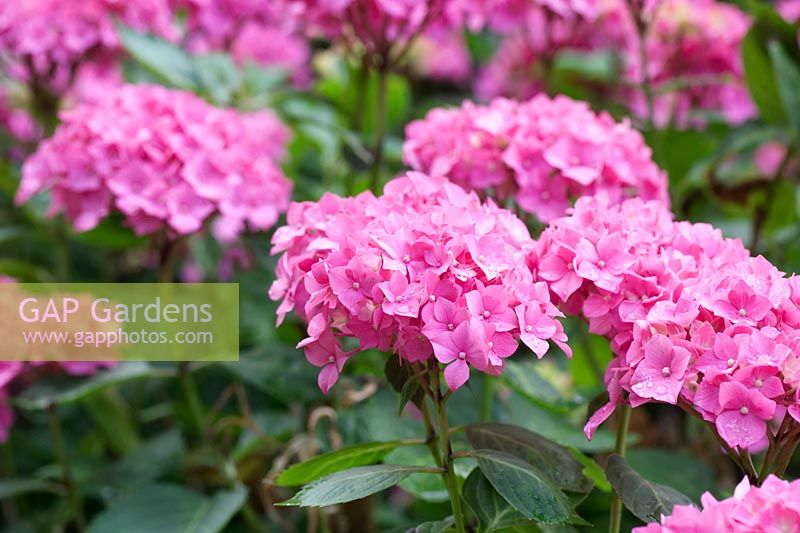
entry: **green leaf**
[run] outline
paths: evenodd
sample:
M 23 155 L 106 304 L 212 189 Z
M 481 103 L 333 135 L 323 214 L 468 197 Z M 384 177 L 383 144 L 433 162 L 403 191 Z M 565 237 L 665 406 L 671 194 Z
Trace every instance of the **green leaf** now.
M 367 465 L 379 462 L 391 451 L 399 447 L 411 445 L 410 443 L 398 441 L 390 442 L 374 442 L 352 446 L 320 455 L 303 462 L 291 466 L 283 471 L 276 480 L 278 485 L 285 486 L 297 486 L 306 484 L 333 473 L 355 467 Z
M 498 529 L 523 525 L 530 525 L 531 521 L 514 508 L 501 496 L 497 492 L 480 470 L 475 469 L 467 478 L 462 487 L 462 496 L 479 520 L 479 531 L 487 533 Z
M 276 505 L 287 506 L 320 507 L 348 502 L 366 497 L 396 485 L 412 474 L 431 470 L 425 467 L 397 465 L 374 465 L 358 467 L 334 473 L 316 481 L 304 487 L 290 499 Z
M 321 396 L 314 377 L 317 370 L 296 356 L 297 352 L 294 348 L 275 342 L 262 347 L 242 353 L 238 361 L 224 362 L 218 364 L 243 382 L 253 387 L 281 404 L 287 404 L 293 401 L 311 401 Z
M 134 380 L 149 378 L 165 377 L 148 363 L 140 362 L 124 362 L 110 369 L 101 371 L 91 378 L 77 382 L 71 380 L 67 386 L 58 390 L 33 386 L 14 399 L 13 404 L 21 408 L 31 410 L 40 410 L 45 409 L 54 404 L 69 404 L 77 402 L 109 387 Z
M 800 58 L 800 51 L 797 44 L 797 29 L 782 19 L 772 6 L 762 2 L 751 0 L 748 3 L 748 9 L 752 14 L 754 19 L 750 29 L 742 42 L 742 56 L 746 83 L 753 99 L 759 109 L 762 119 L 772 123 L 786 123 L 786 116 L 781 105 L 781 93 L 775 71 L 775 66 L 770 59 L 770 43 L 778 42 L 796 59 Z
M 637 448 L 628 452 L 626 459 L 632 468 L 647 480 L 675 488 L 695 501 L 699 501 L 702 494 L 707 491 L 714 491 L 716 487 L 713 468 L 707 463 L 695 456 L 687 452 L 642 448 Z
M 419 386 L 418 381 L 418 377 L 413 366 L 409 363 L 401 364 L 399 357 L 389 357 L 386 361 L 384 369 L 385 375 L 388 381 L 396 392 L 400 394 L 399 406 L 398 408 L 401 413 L 407 401 L 411 401 L 419 407 L 424 400 L 424 392 Z
M 58 494 L 62 492 L 62 489 L 59 485 L 38 479 L 33 479 L 7 478 L 5 479 L 0 479 L 0 500 L 13 497 L 19 495 L 34 492 L 48 492 Z
M 197 91 L 199 86 L 198 76 L 191 56 L 180 48 L 164 40 L 153 36 L 140 33 L 124 26 L 119 25 L 116 30 L 124 49 L 140 64 L 153 74 L 169 85 L 186 90 Z
M 783 115 L 780 103 L 780 96 L 775 79 L 774 69 L 769 59 L 767 52 L 760 41 L 758 28 L 752 27 L 742 41 L 741 50 L 746 83 L 752 98 L 759 110 L 762 118 L 768 122 L 777 123 L 783 122 Z
M 583 466 L 582 474 L 591 480 L 596 488 L 606 493 L 611 491 L 611 487 L 601 466 L 593 459 L 574 448 L 570 448 L 570 451 L 577 461 L 578 460 Z
M 797 64 L 793 61 L 779 42 L 771 41 L 768 45 L 769 55 L 772 61 L 778 92 L 783 106 L 783 110 L 791 126 L 798 132 L 800 132 L 800 70 Z
M 777 231 L 788 226 L 792 226 L 796 223 L 798 218 L 797 209 L 797 188 L 793 182 L 788 180 L 779 180 L 771 183 L 770 186 L 774 189 L 770 194 L 773 201 L 767 206 L 767 216 L 765 226 L 765 233 L 771 236 Z
M 619 57 L 611 51 L 579 52 L 572 50 L 564 50 L 556 54 L 551 76 L 566 75 L 570 77 L 586 80 L 606 82 L 616 81 L 621 65 Z
M 101 247 L 113 250 L 122 250 L 134 248 L 140 248 L 147 244 L 147 239 L 136 235 L 131 229 L 121 225 L 122 220 L 115 217 L 111 217 L 104 220 L 90 231 L 80 233 L 76 235 L 76 239 L 87 244 Z
M 523 362 L 515 361 L 506 361 L 505 368 L 501 379 L 509 385 L 512 389 L 535 405 L 553 412 L 563 414 L 576 404 L 563 396 L 540 372 L 535 360 L 530 359 Z
M 242 87 L 242 75 L 230 56 L 222 53 L 210 53 L 192 57 L 195 72 L 200 84 L 202 93 L 207 96 L 210 101 L 218 105 L 231 105 L 235 93 Z
M 477 450 L 473 454 L 481 471 L 500 495 L 527 519 L 550 524 L 559 524 L 574 523 L 581 520 L 575 514 L 567 497 L 541 472 L 533 466 L 510 454 L 494 450 Z
M 436 521 L 426 522 L 415 527 L 405 530 L 405 533 L 443 533 L 449 530 L 453 527 L 455 522 L 453 517 L 451 516 L 442 520 Z
M 137 487 L 152 483 L 156 480 L 182 467 L 182 457 L 185 452 L 179 429 L 175 428 L 158 435 L 146 441 L 139 447 L 108 467 L 100 471 L 87 483 L 89 491 L 102 495 L 107 498 L 109 493 L 114 495 L 133 490 Z
M 583 466 L 568 449 L 533 432 L 520 427 L 506 424 L 486 423 L 466 426 L 466 437 L 474 449 L 489 449 L 509 453 L 529 463 L 548 476 L 550 480 L 563 490 L 582 493 L 588 492 L 592 487 L 592 482 L 583 475 Z
M 223 530 L 226 525 L 245 503 L 248 490 L 242 486 L 229 491 L 222 491 L 209 498 L 180 486 L 163 484 L 155 484 L 143 488 L 114 502 L 93 520 L 89 528 L 89 533 L 137 533 L 143 531 L 150 533 L 215 533 Z
M 606 467 L 606 473 L 608 480 L 621 499 L 626 508 L 640 519 L 646 522 L 653 522 L 659 520 L 662 515 L 669 515 L 675 505 L 683 505 L 692 503 L 688 497 L 673 488 L 648 481 L 633 469 L 624 458 L 613 453 L 608 459 Z

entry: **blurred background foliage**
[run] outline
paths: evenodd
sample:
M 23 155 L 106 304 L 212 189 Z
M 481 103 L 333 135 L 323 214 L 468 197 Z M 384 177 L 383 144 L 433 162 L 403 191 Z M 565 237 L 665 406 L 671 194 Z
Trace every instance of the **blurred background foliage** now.
M 385 355 L 369 353 L 348 365 L 339 385 L 326 397 L 316 388 L 316 371 L 294 346 L 303 336 L 302 326 L 293 317 L 278 329 L 274 324 L 276 305 L 265 296 L 277 261 L 269 255 L 269 234 L 249 235 L 236 244 L 237 254 L 205 234 L 190 238 L 185 262 L 202 281 L 229 280 L 241 284 L 241 361 L 232 363 L 182 365 L 129 363 L 84 379 L 42 372 L 11 401 L 18 419 L 0 456 L 0 525 L 12 532 L 75 530 L 166 533 L 176 531 L 403 530 L 450 514 L 444 484 L 432 476 L 412 475 L 391 491 L 339 507 L 308 510 L 273 506 L 294 492 L 275 483 L 284 466 L 351 444 L 424 437 L 411 409 L 398 419 L 398 398 L 384 382 Z M 796 26 L 780 18 L 766 2 L 736 2 L 753 16 L 753 26 L 741 45 L 747 84 L 760 116 L 737 128 L 714 116 L 701 129 L 657 128 L 638 122 L 661 167 L 668 172 L 675 218 L 708 222 L 737 237 L 790 274 L 800 269 L 798 146 L 800 142 L 800 58 Z M 376 78 L 326 42 L 314 42 L 314 84 L 302 91 L 289 85 L 285 71 L 251 64 L 238 65 L 224 52 L 194 55 L 158 38 L 119 28 L 127 55 L 124 75 L 131 82 L 153 82 L 192 91 L 215 104 L 246 109 L 273 108 L 292 129 L 293 138 L 283 170 L 294 182 L 294 200 L 316 200 L 326 191 L 349 195 L 369 188 L 375 120 Z M 484 420 L 514 423 L 587 455 L 600 459 L 615 447 L 612 426 L 600 430 L 590 443 L 580 429 L 604 389 L 602 375 L 611 354 L 606 340 L 587 333 L 585 324 L 572 319 L 566 326 L 575 354 L 571 362 L 558 355 L 539 361 L 523 347 L 486 395 L 486 375 L 453 397 L 450 407 L 453 426 Z M 0 273 L 25 281 L 154 281 L 147 243 L 112 217 L 93 230 L 78 235 L 63 220 L 46 218 L 44 199 L 15 208 L 11 202 L 19 182 L 20 160 L 10 157 L 0 161 Z M 727 496 L 740 475 L 718 450 L 708 430 L 670 406 L 650 405 L 634 411 L 629 461 L 646 479 L 676 488 L 697 502 L 704 491 Z M 400 172 L 404 125 L 435 107 L 457 104 L 472 94 L 468 83 L 431 82 L 410 69 L 393 73 L 388 80 L 387 127 L 382 182 Z M 581 98 L 621 119 L 627 112 L 605 94 L 619 79 L 619 60 L 610 53 L 558 52 L 546 81 L 546 91 Z M 601 530 L 607 526 L 610 490 L 601 470 L 589 471 L 597 486 L 579 506 L 580 515 Z M 492 58 L 499 38 L 486 32 L 466 36 L 474 67 Z M 386 462 L 429 465 L 430 459 L 423 448 L 400 447 L 383 457 Z M 783 154 L 770 177 L 754 164 L 755 153 L 768 144 Z M 13 142 L 0 131 L 0 153 Z M 639 522 L 626 513 L 624 530 Z M 800 460 L 788 472 L 798 474 Z

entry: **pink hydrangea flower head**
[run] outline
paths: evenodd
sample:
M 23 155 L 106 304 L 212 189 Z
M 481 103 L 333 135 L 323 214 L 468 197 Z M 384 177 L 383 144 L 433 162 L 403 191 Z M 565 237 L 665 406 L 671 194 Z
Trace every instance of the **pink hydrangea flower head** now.
M 654 401 L 678 405 L 714 424 L 720 437 L 734 450 L 754 450 L 768 442 L 768 431 L 776 442 L 789 437 L 794 425 L 781 429 L 774 422 L 797 410 L 797 397 L 789 393 L 800 385 L 800 364 L 792 352 L 798 340 L 797 279 L 785 277 L 762 257 L 752 258 L 739 241 L 726 239 L 707 225 L 674 221 L 666 205 L 632 198 L 616 205 L 601 195 L 579 199 L 569 215 L 556 220 L 545 230 L 530 258 L 537 278 L 546 281 L 565 312 L 582 315 L 588 322 L 590 331 L 608 337 L 615 356 L 605 375 L 611 401 L 592 416 L 585 429 L 588 437 L 612 413 L 616 403 L 627 402 L 634 406 Z M 624 269 L 606 272 L 609 257 L 622 258 Z
M 245 114 L 229 109 L 215 108 L 192 94 L 157 86 L 127 85 L 117 89 L 98 102 L 80 105 L 62 114 L 62 123 L 51 138 L 45 141 L 23 166 L 23 177 L 15 199 L 18 205 L 45 190 L 51 191 L 50 214 L 63 212 L 79 232 L 91 229 L 113 210 L 121 212 L 127 222 L 140 236 L 164 229 L 176 236 L 199 232 L 213 214 L 231 235 L 241 233 L 247 227 L 254 230 L 265 230 L 271 227 L 288 205 L 291 186 L 277 165 L 288 140 L 289 132 L 268 110 Z
M 734 5 L 714 0 L 666 0 L 649 4 L 644 16 L 651 20 L 645 42 L 648 65 L 648 78 L 657 91 L 654 103 L 654 121 L 659 125 L 673 123 L 683 126 L 695 126 L 705 124 L 707 114 L 719 114 L 732 124 L 739 124 L 755 116 L 756 110 L 745 85 L 740 46 L 750 24 L 748 16 Z M 631 38 L 627 58 L 627 78 L 634 83 L 641 83 L 644 78 L 637 40 Z M 648 112 L 644 96 L 638 91 L 626 97 L 635 113 L 643 117 Z M 679 79 L 708 79 L 708 81 L 680 86 Z M 666 91 L 658 91 L 663 87 L 677 83 L 680 88 Z
M 439 28 L 434 28 L 420 36 L 415 42 L 411 56 L 411 65 L 414 72 L 421 77 L 437 81 L 457 83 L 463 83 L 470 77 L 472 70 L 472 60 L 463 34 L 460 28 L 456 30 Z
M 300 343 L 311 363 L 327 370 L 319 386 L 327 393 L 348 358 L 369 348 L 392 352 L 406 365 L 438 360 L 443 365 L 446 384 L 454 390 L 465 384 L 472 370 L 496 374 L 502 372 L 504 360 L 516 351 L 520 339 L 542 357 L 550 340 L 563 348 L 567 339 L 557 318 L 562 315 L 551 302 L 546 285 L 535 282 L 526 258 L 535 245 L 526 227 L 515 215 L 442 178 L 411 172 L 388 183 L 380 198 L 368 192 L 346 199 L 328 193 L 318 202 L 293 203 L 289 209 L 286 226 L 278 229 L 273 238 L 273 253 L 283 253 L 278 262 L 277 277 L 270 290 L 270 297 L 281 301 L 278 320 L 292 310 L 307 323 L 308 338 Z M 344 352 L 344 339 L 357 339 L 358 347 Z
M 197 53 L 206 53 L 216 51 L 228 51 L 239 64 L 253 62 L 262 66 L 283 68 L 289 73 L 295 85 L 305 87 L 311 81 L 310 62 L 310 43 L 303 37 L 299 6 L 290 0 L 271 0 L 267 2 L 255 0 L 172 0 L 175 5 L 186 13 L 185 34 L 184 38 L 190 51 Z
M 503 201 L 511 197 L 525 210 L 534 214 L 545 223 L 563 215 L 574 197 L 603 193 L 617 203 L 632 195 L 668 202 L 666 175 L 655 165 L 641 135 L 626 122 L 617 123 L 608 114 L 595 114 L 586 104 L 561 96 L 553 98 L 540 95 L 522 103 L 505 99 L 495 99 L 484 107 L 467 101 L 458 109 L 433 109 L 424 119 L 411 122 L 406 129 L 406 141 L 403 148 L 404 160 L 414 169 L 434 175 L 444 175 L 463 187 L 475 190 Z
M 476 3 L 485 5 L 485 17 L 491 29 L 501 34 L 503 38 L 494 56 L 479 72 L 475 85 L 475 91 L 478 97 L 485 100 L 500 96 L 524 99 L 529 98 L 543 91 L 555 59 L 560 52 L 623 51 L 634 32 L 623 0 L 597 1 L 496 0 Z
M 800 481 L 784 481 L 771 474 L 763 483 L 761 487 L 751 485 L 746 478 L 738 485 L 732 497 L 722 500 L 717 500 L 708 492 L 701 497 L 702 508 L 684 505 L 677 505 L 669 516 L 662 516 L 660 521 L 633 529 L 633 533 L 668 533 L 686 531 L 723 531 L 731 533 L 763 533 L 800 530 Z
M 114 25 L 116 19 L 139 31 L 152 32 L 169 39 L 178 37 L 169 0 L 140 0 L 125 2 L 113 0 L 89 0 L 73 1 L 51 0 L 22 0 L 17 2 L 3 2 L 0 6 L 0 51 L 12 61 L 10 73 L 52 94 L 60 95 L 67 90 L 72 82 L 73 73 L 81 63 L 120 52 L 120 44 Z

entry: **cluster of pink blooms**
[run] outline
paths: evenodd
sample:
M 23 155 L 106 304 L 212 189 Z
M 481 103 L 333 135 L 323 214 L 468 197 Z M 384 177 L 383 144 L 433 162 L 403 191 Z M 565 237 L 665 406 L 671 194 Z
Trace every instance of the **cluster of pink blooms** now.
M 15 107 L 8 94 L 3 87 L 0 87 L 0 142 L 9 142 L 10 146 L 9 154 L 11 158 L 16 159 L 23 156 L 26 150 L 24 145 L 36 142 L 41 137 L 41 131 L 32 116 L 22 109 Z M 1 151 L 0 155 L 5 155 Z M 2 139 L 6 137 L 9 139 Z
M 679 505 L 674 508 L 671 515 L 663 517 L 660 523 L 653 523 L 633 529 L 633 533 L 667 533 L 697 531 L 736 533 L 762 533 L 795 532 L 800 530 L 800 481 L 785 481 L 770 475 L 760 487 L 751 485 L 746 478 L 738 485 L 732 497 L 718 501 L 709 492 L 702 495 L 702 509 L 687 505 Z
M 800 21 L 800 0 L 779 0 L 775 6 L 780 15 L 787 20 L 793 23 L 796 23 Z
M 412 70 L 421 77 L 437 81 L 461 83 L 469 79 L 472 72 L 472 60 L 461 28 L 455 31 L 441 27 L 432 29 L 419 37 L 416 41 L 412 50 L 411 59 Z
M 75 1 L 53 0 L 20 0 L 0 2 L 0 56 L 5 56 L 11 60 L 10 72 L 25 81 L 39 86 L 55 94 L 61 94 L 69 88 L 76 70 L 82 62 L 98 59 L 105 59 L 119 51 L 120 45 L 114 25 L 116 19 L 137 30 L 154 32 L 167 38 L 176 38 L 177 32 L 168 0 L 133 0 L 121 2 L 116 0 L 85 0 Z
M 721 114 L 727 121 L 736 124 L 741 123 L 755 116 L 756 110 L 745 87 L 741 54 L 741 43 L 749 28 L 750 21 L 747 15 L 735 6 L 714 0 L 663 0 L 652 4 L 656 7 L 645 14 L 650 20 L 645 41 L 648 77 L 656 94 L 654 100 L 654 121 L 659 125 L 674 123 L 682 126 L 703 124 L 704 120 L 697 112 Z M 634 83 L 641 83 L 645 78 L 636 43 L 627 56 L 627 77 Z M 631 100 L 632 110 L 642 117 L 647 111 L 644 96 L 638 91 Z M 670 84 L 678 85 L 674 89 L 664 90 Z
M 547 282 L 567 313 L 584 316 L 592 332 L 609 337 L 615 357 L 605 374 L 611 402 L 594 413 L 586 427 L 587 436 L 612 413 L 617 404 L 627 400 L 633 407 L 652 401 L 682 405 L 715 425 L 719 435 L 732 449 L 760 449 L 766 446 L 768 425 L 788 415 L 800 421 L 797 392 L 800 381 L 800 358 L 796 355 L 800 339 L 800 278 L 787 278 L 762 257 L 752 258 L 739 240 L 726 239 L 709 225 L 674 222 L 668 209 L 660 203 L 631 199 L 614 207 L 603 196 L 579 199 L 570 215 L 554 222 L 543 234 L 534 260 L 538 278 Z
M 309 31 L 318 33 L 343 45 L 349 50 L 364 54 L 368 58 L 389 59 L 392 53 L 409 46 L 415 38 L 428 31 L 444 31 L 448 29 L 460 29 L 472 17 L 478 17 L 476 2 L 468 0 L 292 0 L 293 6 L 298 10 Z
M 435 359 L 444 365 L 445 382 L 454 391 L 467 381 L 471 369 L 494 374 L 501 373 L 505 359 L 516 351 L 519 339 L 541 358 L 548 350 L 550 340 L 570 354 L 557 309 L 551 304 L 546 283 L 535 283 L 526 259 L 534 244 L 526 227 L 512 212 L 497 207 L 492 201 L 482 203 L 475 193 L 467 192 L 447 180 L 412 172 L 385 185 L 384 195 L 376 198 L 370 191 L 348 199 L 328 193 L 318 202 L 293 203 L 288 212 L 288 225 L 277 230 L 273 239 L 273 253 L 283 253 L 269 297 L 283 300 L 278 311 L 278 322 L 291 310 L 307 323 L 308 337 L 300 343 L 310 363 L 321 368 L 318 383 L 326 393 L 337 380 L 348 357 L 370 348 L 397 353 L 403 362 L 414 363 Z M 345 344 L 348 339 L 358 340 L 350 346 Z
M 525 0 L 499 0 L 487 3 L 485 16 L 489 27 L 505 36 L 492 60 L 480 71 L 475 87 L 476 94 L 483 99 L 503 96 L 526 99 L 543 91 L 553 62 L 558 53 L 564 51 L 621 50 L 625 48 L 631 37 L 624 0 L 575 1 Z
M 218 214 L 217 228 L 222 234 L 235 235 L 246 229 L 265 230 L 272 226 L 289 204 L 291 185 L 276 164 L 284 152 L 289 135 L 287 128 L 270 112 L 240 113 L 234 110 L 216 108 L 190 93 L 145 85 L 124 85 L 97 103 L 81 105 L 61 114 L 62 123 L 51 138 L 42 143 L 35 154 L 25 162 L 15 202 L 24 203 L 35 193 L 51 190 L 51 213 L 64 212 L 79 232 L 93 228 L 114 208 L 123 214 L 128 224 L 139 234 L 148 234 L 164 229 L 181 236 L 199 231 L 211 215 Z
M 404 159 L 413 169 L 433 175 L 446 176 L 465 188 L 485 192 L 489 190 L 502 202 L 511 197 L 524 210 L 535 214 L 540 221 L 547 222 L 563 215 L 574 198 L 603 192 L 616 203 L 632 195 L 668 202 L 667 179 L 651 159 L 651 152 L 640 134 L 626 122 L 617 123 L 606 113 L 596 114 L 584 103 L 561 96 L 553 98 L 539 95 L 523 103 L 497 98 L 485 107 L 466 101 L 459 109 L 433 109 L 424 119 L 413 122 L 407 126 Z
M 309 65 L 311 52 L 309 42 L 300 33 L 300 9 L 289 0 L 173 0 L 174 5 L 186 11 L 186 37 L 188 50 L 197 53 L 204 53 L 214 51 L 229 51 L 234 59 L 241 64 L 252 62 L 266 66 L 275 66 L 287 69 L 296 85 L 305 86 L 310 82 L 311 76 Z

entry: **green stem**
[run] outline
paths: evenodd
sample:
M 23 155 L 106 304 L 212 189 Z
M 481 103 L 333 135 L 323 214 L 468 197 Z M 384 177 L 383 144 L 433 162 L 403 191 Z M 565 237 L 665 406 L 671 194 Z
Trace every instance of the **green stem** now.
M 379 192 L 381 169 L 383 161 L 384 143 L 384 139 L 386 126 L 387 102 L 387 84 L 388 72 L 382 67 L 377 70 L 377 86 L 375 116 L 375 143 L 373 149 L 373 158 L 371 174 L 371 183 L 370 187 L 373 192 L 378 194 Z
M 86 526 L 85 519 L 83 514 L 81 496 L 75 483 L 71 471 L 65 448 L 61 424 L 56 404 L 51 404 L 48 408 L 48 414 L 55 452 L 62 471 L 63 482 L 67 491 L 67 496 L 77 530 L 81 532 L 86 531 Z
M 442 475 L 450 499 L 455 525 L 456 533 L 466 533 L 464 515 L 462 509 L 457 477 L 454 470 L 454 458 L 449 427 L 447 417 L 446 400 L 441 393 L 438 365 L 432 367 L 435 374 L 434 381 L 435 385 L 433 393 L 435 397 L 433 398 L 438 417 L 439 432 L 442 464 L 443 471 Z
M 646 124 L 649 129 L 653 129 L 655 124 L 655 113 L 654 96 L 649 73 L 649 64 L 646 43 L 647 32 L 648 28 L 643 11 L 644 7 L 638 7 L 634 4 L 634 0 L 628 0 L 627 3 L 629 13 L 635 25 L 637 32 L 637 43 L 640 67 L 642 74 L 641 89 L 645 98 L 647 111 Z M 656 9 L 652 9 L 652 14 L 653 19 L 656 15 Z
M 202 403 L 197 386 L 188 367 L 188 363 L 185 362 L 180 364 L 179 378 L 181 390 L 189 412 L 191 429 L 196 432 L 202 438 L 205 426 L 205 417 Z
M 2 469 L 0 469 L 0 479 L 5 478 L 12 478 L 16 475 L 16 471 L 13 453 L 10 442 L 0 443 L 0 449 L 2 449 Z M 17 498 L 12 496 L 8 498 L 0 499 L 0 508 L 8 523 L 13 525 L 19 521 L 19 511 L 17 505 Z
M 624 457 L 626 452 L 627 440 L 631 414 L 631 405 L 624 404 L 619 414 L 615 451 L 616 454 Z M 622 512 L 622 503 L 619 494 L 615 491 L 612 495 L 612 500 L 610 514 L 609 533 L 619 533 L 621 528 Z
M 161 256 L 158 274 L 158 283 L 169 283 L 173 281 L 174 277 L 174 270 L 180 259 L 184 249 L 185 241 L 182 237 L 174 240 L 168 240 L 164 245 L 161 251 Z M 170 239 L 166 235 L 165 239 Z

